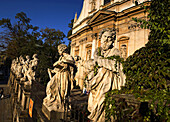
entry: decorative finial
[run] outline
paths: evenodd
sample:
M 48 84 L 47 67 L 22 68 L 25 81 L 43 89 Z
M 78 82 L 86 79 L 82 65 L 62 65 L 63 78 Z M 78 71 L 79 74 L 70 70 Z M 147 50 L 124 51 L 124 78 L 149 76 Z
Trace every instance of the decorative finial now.
M 77 20 L 77 12 L 76 12 L 74 20 L 74 24 Z

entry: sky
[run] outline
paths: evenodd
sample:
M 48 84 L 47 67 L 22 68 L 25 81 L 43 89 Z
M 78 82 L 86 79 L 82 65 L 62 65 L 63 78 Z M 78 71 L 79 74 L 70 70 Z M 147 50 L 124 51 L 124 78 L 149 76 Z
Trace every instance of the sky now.
M 41 29 L 45 29 L 47 27 L 52 29 L 53 28 L 57 30 L 59 29 L 60 31 L 64 32 L 65 35 L 67 35 L 67 33 L 70 29 L 68 26 L 68 25 L 71 21 L 71 19 L 74 19 L 75 14 L 77 11 L 78 17 L 80 13 L 83 5 L 83 0 L 0 0 L 0 20 L 3 18 L 7 18 L 11 19 L 12 22 L 14 22 L 16 14 L 22 12 L 26 13 L 27 17 L 31 19 L 31 23 L 33 26 L 37 26 Z M 66 37 L 64 40 L 66 43 L 64 44 L 68 44 L 68 41 Z

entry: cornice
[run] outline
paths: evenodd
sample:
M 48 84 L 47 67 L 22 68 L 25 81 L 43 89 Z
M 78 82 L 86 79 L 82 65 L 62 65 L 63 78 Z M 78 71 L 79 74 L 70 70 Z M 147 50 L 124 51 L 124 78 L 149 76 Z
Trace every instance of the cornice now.
M 103 6 L 102 5 L 102 10 L 106 10 L 110 8 L 124 3 L 129 1 L 131 0 L 121 0 L 123 1 L 112 3 L 114 4 L 107 4 Z
M 85 18 L 78 24 L 74 27 L 72 28 L 74 29 L 81 25 L 81 24 L 92 17 L 94 15 L 90 15 L 92 16 L 89 16 Z
M 133 14 L 146 11 L 142 6 L 145 5 L 143 6 L 150 5 L 150 2 L 148 1 L 146 2 L 144 2 L 144 3 L 137 6 L 134 6 L 126 9 L 122 11 L 117 13 L 117 18 L 124 17 L 122 16 L 127 16 L 129 14 Z
M 106 20 L 108 20 L 112 17 L 113 17 L 118 20 L 122 19 L 120 18 L 128 17 L 130 13 L 131 14 L 139 14 L 137 13 L 146 11 L 143 7 L 142 9 L 143 4 L 144 6 L 149 5 L 150 5 L 151 2 L 149 1 L 147 1 L 143 3 L 138 5 L 139 6 L 134 6 L 126 9 L 121 12 L 115 13 L 117 12 L 112 11 L 112 14 L 108 16 L 103 18 L 103 19 L 92 22 L 91 23 L 89 22 L 99 11 L 88 17 L 82 20 L 84 21 L 80 22 L 82 23 L 88 19 L 89 19 L 89 20 L 86 26 L 82 28 L 72 35 L 68 37 L 70 39 L 78 35 L 84 31 L 90 29 L 91 29 L 92 25 L 95 25 L 97 23 L 101 24 L 102 21 L 107 22 Z M 111 6 L 112 7 L 116 5 L 122 4 L 123 3 L 128 1 L 130 0 L 122 0 L 124 1 L 114 3 L 113 5 L 107 6 L 109 7 Z M 105 10 L 106 13 L 107 11 L 108 10 L 103 9 L 100 11 L 104 11 Z M 76 25 L 73 29 L 80 25 L 82 25 L 80 24 L 78 25 Z M 129 29 L 131 29 L 134 27 L 129 27 Z M 94 17 L 93 21 L 95 19 Z M 139 26 L 138 24 L 137 26 Z
M 107 19 L 114 16 L 115 16 L 115 18 L 117 13 L 113 11 L 99 11 L 86 23 L 89 25 L 91 25 L 99 22 Z M 96 19 L 101 15 L 102 16 L 103 15 L 107 15 L 107 16 L 101 19 L 97 20 L 94 19 Z M 94 20 L 95 20 L 95 21 L 94 22 Z

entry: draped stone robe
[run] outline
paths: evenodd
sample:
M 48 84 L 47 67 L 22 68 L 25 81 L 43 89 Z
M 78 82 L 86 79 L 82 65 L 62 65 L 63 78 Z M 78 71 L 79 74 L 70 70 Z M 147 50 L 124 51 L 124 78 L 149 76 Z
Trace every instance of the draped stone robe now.
M 91 120 L 95 122 L 98 121 L 102 122 L 105 121 L 104 105 L 105 93 L 106 93 L 111 90 L 116 89 L 118 89 L 125 84 L 125 77 L 122 71 L 122 66 L 119 62 L 117 65 L 119 67 L 115 68 L 115 66 L 116 60 L 105 59 L 108 57 L 115 55 L 120 55 L 120 53 L 118 49 L 117 48 L 113 48 L 111 49 L 106 50 L 108 51 L 103 51 L 101 48 L 101 54 L 105 57 L 98 56 L 98 49 L 95 50 L 94 55 L 94 60 L 99 66 L 98 72 L 97 72 L 96 76 L 93 77 L 90 82 L 92 83 L 91 90 L 89 95 L 88 104 L 88 110 L 92 113 L 87 117 Z
M 43 104 L 47 106 L 45 107 L 48 107 L 48 109 L 53 110 L 63 109 L 63 101 L 68 94 L 72 86 L 73 88 L 72 80 L 73 82 L 73 68 L 74 67 L 70 66 L 74 64 L 74 59 L 68 54 L 64 54 L 66 55 L 61 56 L 57 62 L 55 64 L 54 62 L 55 68 L 51 72 L 56 74 L 52 77 L 50 73 L 50 80 L 47 85 L 46 90 L 46 94 L 47 94 L 46 98 L 44 98 Z

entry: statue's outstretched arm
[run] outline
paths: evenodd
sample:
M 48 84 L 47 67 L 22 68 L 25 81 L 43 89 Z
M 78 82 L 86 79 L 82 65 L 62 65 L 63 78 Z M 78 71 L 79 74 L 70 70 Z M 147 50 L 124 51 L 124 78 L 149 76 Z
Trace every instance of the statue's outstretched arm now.
M 52 77 L 51 72 L 52 70 L 48 68 L 48 73 L 51 80 Z

